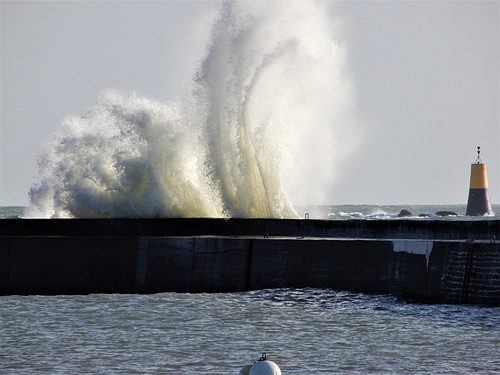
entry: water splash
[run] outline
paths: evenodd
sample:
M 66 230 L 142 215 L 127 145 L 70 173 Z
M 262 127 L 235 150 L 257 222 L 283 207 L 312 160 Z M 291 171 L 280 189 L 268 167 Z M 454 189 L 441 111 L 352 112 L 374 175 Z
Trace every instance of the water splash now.
M 29 217 L 275 217 L 282 218 L 297 217 L 288 195 L 323 195 L 325 182 L 332 179 L 336 155 L 331 150 L 340 146 L 334 132 L 345 125 L 345 114 L 351 106 L 352 95 L 345 71 L 345 52 L 331 37 L 331 20 L 323 5 L 315 2 L 242 2 L 225 2 L 213 27 L 207 55 L 196 74 L 192 98 L 178 103 L 164 103 L 131 94 L 125 94 L 110 90 L 101 93 L 95 106 L 82 115 L 67 117 L 39 160 L 39 182 L 30 189 L 31 204 L 27 211 Z M 314 155 L 304 158 L 304 149 L 314 149 Z

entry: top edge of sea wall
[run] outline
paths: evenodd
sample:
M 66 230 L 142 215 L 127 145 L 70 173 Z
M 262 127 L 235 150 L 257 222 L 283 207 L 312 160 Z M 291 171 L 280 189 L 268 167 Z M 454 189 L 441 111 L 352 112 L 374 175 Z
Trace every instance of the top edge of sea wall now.
M 500 240 L 500 220 L 449 221 L 445 220 L 407 220 L 403 219 L 387 220 L 336 220 L 292 219 L 252 219 L 184 218 L 126 219 L 0 219 L 0 236 L 202 236 L 206 235 L 223 236 L 273 236 L 306 237 L 371 238 L 390 239 L 394 238 L 413 239 L 474 240 Z

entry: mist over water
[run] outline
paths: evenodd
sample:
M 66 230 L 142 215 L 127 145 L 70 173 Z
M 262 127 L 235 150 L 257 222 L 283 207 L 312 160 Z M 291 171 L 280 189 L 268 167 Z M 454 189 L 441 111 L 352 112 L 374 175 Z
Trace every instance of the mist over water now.
M 271 217 L 283 218 L 298 217 L 291 201 L 305 202 L 309 199 L 322 199 L 332 183 L 339 152 L 344 153 L 352 139 L 347 140 L 352 102 L 352 86 L 347 73 L 345 48 L 335 39 L 336 21 L 322 3 L 316 2 L 225 2 L 213 23 L 206 56 L 193 76 L 192 94 L 180 102 L 168 103 L 114 90 L 101 92 L 94 106 L 80 115 L 71 115 L 65 118 L 60 129 L 40 156 L 38 181 L 30 191 L 31 204 L 25 214 L 30 217 Z

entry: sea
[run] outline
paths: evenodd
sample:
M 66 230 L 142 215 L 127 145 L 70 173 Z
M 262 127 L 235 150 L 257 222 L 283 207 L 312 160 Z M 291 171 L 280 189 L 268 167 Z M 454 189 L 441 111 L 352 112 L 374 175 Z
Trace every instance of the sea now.
M 493 215 L 476 217 L 470 216 L 466 216 L 466 204 L 428 205 L 384 205 L 362 204 L 351 204 L 349 205 L 297 205 L 295 208 L 296 213 L 301 218 L 324 220 L 373 220 L 396 219 L 425 220 L 457 220 L 461 221 L 468 220 L 498 220 L 500 217 L 500 204 L 491 204 Z M 27 208 L 23 206 L 0 206 L 0 218 L 29 218 L 25 215 Z M 411 216 L 397 218 L 402 210 L 410 211 Z M 450 215 L 443 216 L 436 214 L 440 212 L 446 212 Z
M 120 294 L 0 296 L 0 374 L 238 374 L 241 368 L 258 360 L 263 353 L 280 367 L 283 374 L 500 374 L 500 307 L 410 303 L 389 295 L 373 295 L 328 289 L 305 288 L 260 290 L 236 293 L 163 293 L 147 295 Z M 395 219 L 402 208 L 416 215 L 408 220 L 427 220 L 439 210 L 455 211 L 459 216 L 436 217 L 432 220 L 478 220 L 464 215 L 465 205 L 439 206 L 396 206 L 351 205 L 300 207 L 310 218 L 342 220 L 374 220 Z M 0 218 L 23 217 L 24 207 L 0 207 Z M 500 213 L 500 205 L 493 205 L 493 210 Z M 481 219 L 491 220 L 494 216 Z

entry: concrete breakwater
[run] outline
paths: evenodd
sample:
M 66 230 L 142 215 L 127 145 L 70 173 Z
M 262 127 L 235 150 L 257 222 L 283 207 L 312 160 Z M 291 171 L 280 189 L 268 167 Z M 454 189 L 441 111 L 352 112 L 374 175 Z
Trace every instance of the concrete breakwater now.
M 312 220 L 236 219 L 61 219 L 2 219 L 0 223 L 0 294 L 62 294 L 188 292 L 226 292 L 285 287 L 322 287 L 372 293 L 389 293 L 423 302 L 470 303 L 500 305 L 500 241 L 500 220 L 449 221 L 445 220 L 356 220 L 334 221 Z

